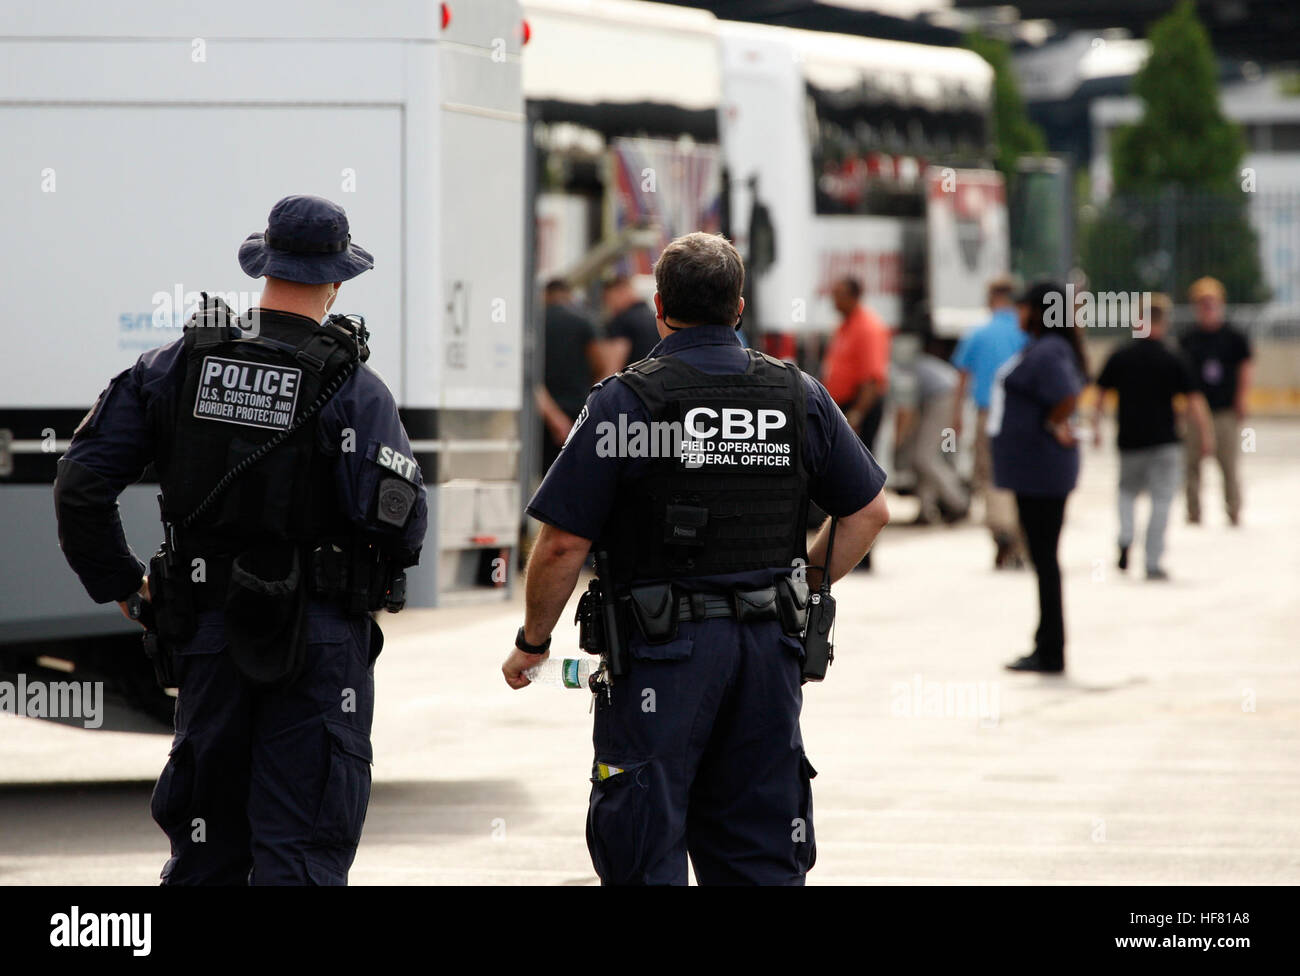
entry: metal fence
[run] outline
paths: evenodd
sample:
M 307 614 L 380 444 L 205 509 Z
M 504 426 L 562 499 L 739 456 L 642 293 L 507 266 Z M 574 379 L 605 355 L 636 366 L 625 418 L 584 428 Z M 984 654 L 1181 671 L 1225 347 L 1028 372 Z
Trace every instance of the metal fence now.
M 1117 195 L 1104 202 L 1080 206 L 1077 227 L 1077 253 L 1091 291 L 1155 291 L 1167 293 L 1176 303 L 1175 323 L 1192 321 L 1186 293 L 1192 281 L 1208 274 L 1225 284 L 1231 320 L 1255 338 L 1300 340 L 1300 189 L 1226 195 L 1190 192 L 1171 187 L 1155 193 Z

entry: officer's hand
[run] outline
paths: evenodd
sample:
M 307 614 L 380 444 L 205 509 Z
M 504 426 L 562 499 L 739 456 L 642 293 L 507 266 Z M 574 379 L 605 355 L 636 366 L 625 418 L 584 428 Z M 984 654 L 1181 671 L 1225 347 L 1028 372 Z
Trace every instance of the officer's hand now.
M 532 682 L 523 674 L 524 670 L 537 666 L 549 658 L 549 651 L 539 654 L 529 654 L 513 647 L 502 668 L 503 673 L 507 684 L 513 689 L 518 690 L 527 686 Z

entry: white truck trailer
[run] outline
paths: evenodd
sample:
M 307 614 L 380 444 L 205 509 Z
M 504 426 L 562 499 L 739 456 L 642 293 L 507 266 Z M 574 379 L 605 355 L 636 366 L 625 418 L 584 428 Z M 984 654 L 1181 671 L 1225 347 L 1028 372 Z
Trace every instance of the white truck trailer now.
M 346 207 L 355 239 L 376 255 L 375 269 L 343 287 L 336 311 L 362 313 L 372 334 L 370 362 L 395 393 L 429 488 L 430 528 L 420 566 L 409 573 L 409 605 L 430 606 L 474 591 L 482 556 L 514 546 L 519 510 L 517 459 L 523 317 L 524 134 L 520 68 L 524 23 L 516 0 L 378 0 L 363 4 L 346 1 L 225 0 L 217 5 L 151 0 L 113 6 L 89 0 L 0 5 L 0 124 L 6 149 L 0 161 L 0 258 L 5 286 L 0 395 L 0 670 L 24 668 L 36 652 L 55 663 L 94 659 L 110 634 L 139 641 L 114 608 L 89 601 L 57 549 L 51 487 L 57 460 L 96 394 L 145 349 L 174 340 L 200 291 L 222 293 L 240 311 L 255 303 L 261 284 L 242 275 L 235 254 L 245 235 L 263 227 L 271 203 L 292 192 L 324 195 Z M 145 560 L 160 540 L 155 484 L 147 477 L 120 499 L 126 535 Z

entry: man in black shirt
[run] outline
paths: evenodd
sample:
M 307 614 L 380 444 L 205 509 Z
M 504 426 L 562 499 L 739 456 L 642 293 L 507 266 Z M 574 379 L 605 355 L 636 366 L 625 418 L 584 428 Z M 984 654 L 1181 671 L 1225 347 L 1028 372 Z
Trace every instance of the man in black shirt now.
M 1120 453 L 1119 502 L 1119 569 L 1127 570 L 1129 548 L 1135 533 L 1135 505 L 1138 494 L 1148 492 L 1151 497 L 1151 511 L 1145 538 L 1146 575 L 1151 581 L 1168 579 L 1160 564 L 1168 515 L 1177 486 L 1182 451 L 1175 425 L 1175 397 L 1184 396 L 1183 404 L 1190 404 L 1199 441 L 1207 447 L 1211 441 L 1209 414 L 1187 362 L 1168 349 L 1163 342 L 1172 306 L 1165 295 L 1153 295 L 1146 316 L 1146 336 L 1126 343 L 1109 356 L 1096 383 L 1101 390 L 1115 390 L 1118 395 L 1118 445 Z M 1094 441 L 1100 447 L 1103 397 L 1098 398 L 1094 416 Z
M 544 293 L 545 309 L 544 361 L 543 384 L 535 390 L 535 398 L 543 423 L 543 475 L 556 458 L 585 402 L 591 386 L 601 376 L 596 343 L 596 331 L 592 323 L 572 307 L 572 290 L 565 280 L 555 279 L 547 283 Z
M 1252 350 L 1248 339 L 1243 333 L 1224 321 L 1225 288 L 1216 279 L 1205 277 L 1193 283 L 1188 295 L 1195 308 L 1197 327 L 1182 336 L 1181 346 L 1193 369 L 1195 378 L 1212 414 L 1215 439 L 1214 452 L 1223 475 L 1227 514 L 1232 525 L 1237 525 L 1240 517 L 1241 493 L 1237 469 L 1237 459 L 1240 453 L 1240 437 L 1252 375 Z M 1200 523 L 1200 461 L 1208 453 L 1196 430 L 1189 427 L 1187 441 L 1187 505 L 1189 523 Z
M 630 279 L 623 274 L 610 280 L 605 287 L 603 301 L 607 321 L 605 327 L 605 340 L 602 345 L 603 376 L 615 374 L 629 364 L 646 358 L 659 340 L 654 310 L 636 291 Z

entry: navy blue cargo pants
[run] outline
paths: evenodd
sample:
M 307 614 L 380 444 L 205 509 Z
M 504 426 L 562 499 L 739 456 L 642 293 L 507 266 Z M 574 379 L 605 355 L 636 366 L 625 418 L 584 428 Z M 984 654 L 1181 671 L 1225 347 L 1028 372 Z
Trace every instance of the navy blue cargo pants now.
M 370 794 L 372 753 L 370 739 L 374 702 L 372 650 L 377 656 L 380 640 L 367 616 L 348 616 L 330 604 L 312 602 L 307 611 L 308 645 L 304 673 L 290 685 L 278 690 L 255 689 L 240 677 L 227 652 L 222 613 L 202 613 L 194 638 L 176 653 L 179 685 L 172 752 L 154 790 L 150 812 L 171 840 L 171 856 L 161 872 L 164 884 L 345 884 L 362 829 Z
M 686 884 L 688 854 L 699 884 L 802 884 L 815 859 L 810 779 L 817 775 L 805 757 L 799 725 L 801 705 L 801 646 L 774 622 L 740 624 L 728 617 L 681 623 L 675 640 L 655 646 L 632 637 L 628 674 L 615 680 L 608 701 L 603 691 L 596 697 L 594 730 L 595 759 L 587 825 L 588 846 L 597 872 L 604 884 Z

